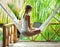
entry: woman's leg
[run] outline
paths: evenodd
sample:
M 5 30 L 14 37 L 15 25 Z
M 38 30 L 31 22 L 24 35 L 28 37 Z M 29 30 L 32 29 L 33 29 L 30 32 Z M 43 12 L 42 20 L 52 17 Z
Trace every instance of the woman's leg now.
M 41 31 L 39 30 L 29 30 L 26 34 L 28 35 L 26 36 L 31 36 L 41 33 Z

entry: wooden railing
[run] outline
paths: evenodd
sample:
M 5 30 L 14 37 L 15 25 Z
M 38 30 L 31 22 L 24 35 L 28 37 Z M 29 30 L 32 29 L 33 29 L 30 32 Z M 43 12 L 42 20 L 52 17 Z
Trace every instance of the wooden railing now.
M 30 41 L 34 41 L 34 42 L 56 42 L 56 41 L 60 41 L 60 39 L 59 40 L 53 40 L 53 38 L 57 36 L 58 38 L 60 38 L 60 35 L 59 32 L 60 32 L 60 22 L 58 22 L 56 23 L 56 22 L 55 23 L 49 23 L 49 25 L 48 26 L 47 29 L 44 32 L 41 32 L 40 34 L 38 34 L 36 36 L 32 36 L 32 37 L 28 38 Z M 41 40 L 41 37 L 43 37 L 44 40 Z M 44 34 L 44 32 L 47 33 L 47 37 L 46 34 Z M 40 36 L 40 40 L 37 39 Z M 56 27 L 57 25 L 58 27 Z M 51 33 L 51 32 L 53 32 Z M 51 31 L 52 30 L 52 31 Z
M 5 24 L 5 25 L 3 25 L 3 47 L 9 46 L 9 44 L 17 42 L 17 29 L 16 26 L 14 24 Z M 50 41 L 53 41 L 52 38 L 56 35 L 60 38 L 60 35 L 58 33 L 60 31 L 60 27 L 57 28 L 57 29 L 54 28 L 55 25 L 59 25 L 60 26 L 60 23 L 49 23 L 50 28 L 53 30 L 53 34 L 51 36 L 49 36 L 51 30 L 49 30 L 49 32 L 47 32 L 49 37 L 48 38 L 42 33 L 36 35 L 35 37 L 33 36 L 32 37 L 27 37 L 29 39 L 29 41 L 34 41 L 34 42 L 41 42 L 41 40 L 37 40 L 38 37 L 39 35 L 40 37 L 42 36 L 45 39 L 45 41 L 49 41 L 50 42 Z M 40 35 L 42 35 L 40 36 Z M 48 28 L 49 29 L 49 28 Z M 55 42 L 55 41 L 54 42 Z
M 9 46 L 9 44 L 17 42 L 17 29 L 15 25 L 13 24 L 6 24 L 4 25 L 3 26 L 3 47 Z

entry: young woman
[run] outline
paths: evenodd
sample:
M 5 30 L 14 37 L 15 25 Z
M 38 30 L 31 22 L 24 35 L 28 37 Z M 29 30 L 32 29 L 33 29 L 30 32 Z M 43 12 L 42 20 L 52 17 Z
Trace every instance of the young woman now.
M 25 12 L 22 19 L 22 26 L 21 33 L 24 35 L 28 36 L 32 36 L 40 33 L 41 31 L 38 29 L 32 28 L 30 24 L 30 18 L 29 13 L 31 12 L 32 8 L 30 5 L 27 5 L 25 9 Z

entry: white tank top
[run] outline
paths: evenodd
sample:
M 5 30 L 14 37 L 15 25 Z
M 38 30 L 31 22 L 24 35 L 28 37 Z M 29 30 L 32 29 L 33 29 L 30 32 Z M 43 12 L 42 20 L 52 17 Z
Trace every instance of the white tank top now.
M 22 18 L 22 30 L 24 31 L 28 31 L 28 24 L 26 20 L 24 19 L 26 18 Z M 25 14 L 24 16 L 28 15 L 29 14 Z

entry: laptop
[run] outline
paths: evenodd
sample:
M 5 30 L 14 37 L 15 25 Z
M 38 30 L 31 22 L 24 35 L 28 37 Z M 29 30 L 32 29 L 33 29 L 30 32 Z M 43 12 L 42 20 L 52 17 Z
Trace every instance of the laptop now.
M 42 23 L 38 22 L 34 22 L 33 27 L 35 28 L 39 28 L 40 27 Z

